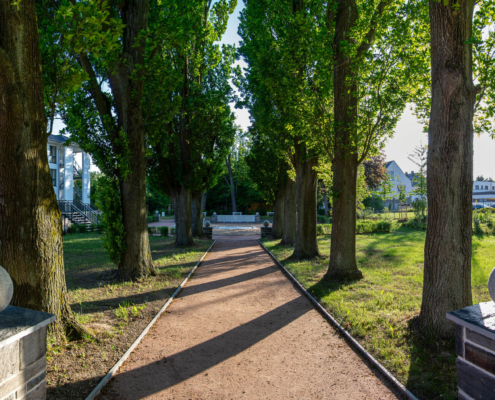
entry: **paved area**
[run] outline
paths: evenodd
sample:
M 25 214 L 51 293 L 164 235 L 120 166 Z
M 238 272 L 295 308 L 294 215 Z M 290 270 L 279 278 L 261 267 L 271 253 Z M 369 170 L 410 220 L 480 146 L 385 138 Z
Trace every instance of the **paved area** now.
M 261 248 L 254 237 L 242 236 L 218 240 L 212 251 L 167 312 L 158 321 L 101 395 L 100 399 L 364 399 L 398 399 L 387 382 L 369 368 L 313 307 L 309 300 L 297 290 Z

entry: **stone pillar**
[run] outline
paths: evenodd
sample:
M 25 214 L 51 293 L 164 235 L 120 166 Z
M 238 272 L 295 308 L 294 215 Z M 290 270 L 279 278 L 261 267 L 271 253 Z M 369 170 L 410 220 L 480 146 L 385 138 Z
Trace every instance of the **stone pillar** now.
M 55 316 L 51 314 L 10 306 L 0 313 L 0 399 L 5 400 L 21 399 L 26 400 L 42 400 L 46 398 L 46 333 L 47 325 L 55 320 Z
M 213 223 L 217 223 L 218 221 L 217 213 L 215 211 L 212 216 L 211 221 Z
M 272 227 L 264 227 L 264 226 L 260 228 L 261 230 L 261 238 L 267 237 L 271 237 L 272 235 Z
M 91 162 L 90 157 L 87 153 L 82 153 L 82 202 L 88 204 L 90 203 L 90 189 L 91 185 L 90 178 L 90 168 Z
M 260 216 L 258 211 L 255 216 L 255 223 L 259 223 L 260 221 Z
M 211 240 L 212 238 L 212 229 L 214 228 L 210 227 L 203 227 L 203 231 L 206 238 Z
M 455 323 L 456 352 L 458 357 L 456 361 L 457 373 L 458 398 L 463 400 L 482 399 L 495 399 L 495 306 L 493 302 L 482 303 L 467 307 L 463 309 L 447 313 L 447 318 Z
M 73 184 L 74 186 L 73 177 L 73 170 L 74 162 L 73 149 L 70 147 L 65 147 L 64 156 L 64 200 L 70 201 L 74 201 L 73 192 Z

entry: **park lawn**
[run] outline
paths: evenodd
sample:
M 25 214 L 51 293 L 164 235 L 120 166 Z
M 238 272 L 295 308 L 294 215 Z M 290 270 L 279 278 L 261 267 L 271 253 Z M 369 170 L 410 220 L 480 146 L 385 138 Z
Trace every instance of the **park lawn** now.
M 406 387 L 420 399 L 457 399 L 454 340 L 440 341 L 422 338 L 411 332 L 409 321 L 419 314 L 421 302 L 425 231 L 405 231 L 357 236 L 357 263 L 364 276 L 363 280 L 346 283 L 332 283 L 320 281 L 327 269 L 330 251 L 330 236 L 318 238 L 321 259 L 313 261 L 298 261 L 289 259 L 294 248 L 287 246 L 279 246 L 278 241 L 264 240 L 264 244 L 281 262 L 367 350 L 392 372 Z M 488 278 L 495 256 L 495 236 L 473 236 L 473 246 L 472 277 L 474 302 L 490 301 L 487 285 Z
M 69 301 L 77 319 L 93 333 L 93 337 L 66 343 L 56 343 L 49 337 L 47 353 L 47 399 L 85 399 L 102 378 L 131 345 L 211 245 L 211 240 L 195 239 L 196 246 L 181 248 L 175 248 L 173 238 L 150 236 L 151 253 L 157 270 L 157 277 L 134 282 L 119 282 L 113 278 L 116 267 L 109 259 L 100 235 L 96 234 L 74 234 L 64 236 L 64 255 Z

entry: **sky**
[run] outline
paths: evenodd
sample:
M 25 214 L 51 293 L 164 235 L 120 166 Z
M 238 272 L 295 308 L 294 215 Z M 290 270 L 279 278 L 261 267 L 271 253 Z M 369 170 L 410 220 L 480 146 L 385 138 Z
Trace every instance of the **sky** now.
M 393 137 L 387 140 L 385 148 L 385 153 L 387 161 L 395 161 L 401 168 L 405 172 L 417 170 L 417 166 L 407 158 L 414 151 L 415 147 L 423 144 L 427 144 L 427 136 L 423 131 L 423 125 L 420 124 L 408 107 L 404 112 L 395 130 Z M 480 137 L 474 136 L 474 179 L 479 175 L 495 178 L 495 140 L 491 139 L 487 134 Z M 222 39 L 222 43 L 229 44 L 238 44 L 240 38 L 237 33 L 239 21 L 239 14 L 244 6 L 243 1 L 239 0 L 238 5 L 234 13 L 230 18 L 226 33 Z M 237 118 L 237 124 L 246 129 L 250 124 L 248 110 L 234 110 Z M 242 59 L 239 63 L 242 66 L 246 65 Z

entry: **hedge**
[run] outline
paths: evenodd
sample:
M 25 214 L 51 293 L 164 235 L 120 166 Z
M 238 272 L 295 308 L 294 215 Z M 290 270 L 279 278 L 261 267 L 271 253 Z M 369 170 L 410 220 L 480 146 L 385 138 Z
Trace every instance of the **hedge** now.
M 332 224 L 318 224 L 317 227 L 317 234 L 318 236 L 323 235 L 330 235 L 332 230 Z
M 167 226 L 163 226 L 159 228 L 160 233 L 162 237 L 168 237 L 169 235 L 169 227 Z
M 147 222 L 149 223 L 154 222 L 158 222 L 159 220 L 159 218 L 155 215 L 151 215 L 147 217 Z
M 392 223 L 385 221 L 375 221 L 365 220 L 363 221 L 357 221 L 356 226 L 356 233 L 359 234 L 371 233 L 380 232 L 391 232 Z

